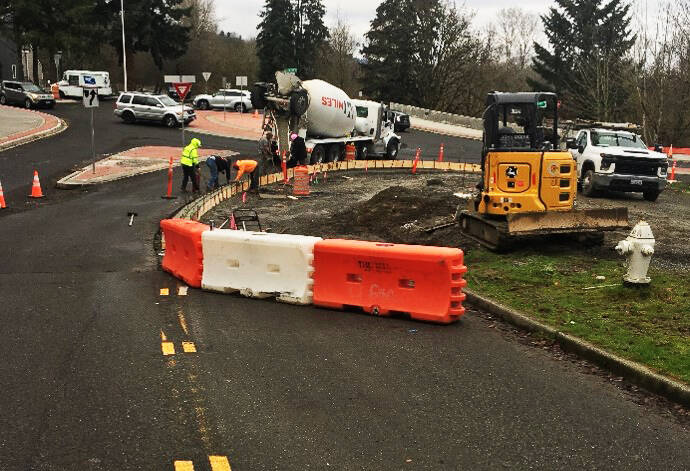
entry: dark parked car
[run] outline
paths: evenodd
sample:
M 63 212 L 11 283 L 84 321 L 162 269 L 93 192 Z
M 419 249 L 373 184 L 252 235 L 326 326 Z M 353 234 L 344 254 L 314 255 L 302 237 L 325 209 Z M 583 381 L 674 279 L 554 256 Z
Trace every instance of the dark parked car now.
M 410 120 L 409 115 L 400 111 L 394 110 L 390 110 L 393 115 L 394 131 L 396 132 L 400 132 L 404 131 L 410 127 Z
M 7 105 L 12 104 L 21 105 L 28 109 L 36 107 L 42 107 L 53 108 L 55 104 L 55 100 L 53 95 L 30 82 L 6 81 L 0 82 L 0 104 Z

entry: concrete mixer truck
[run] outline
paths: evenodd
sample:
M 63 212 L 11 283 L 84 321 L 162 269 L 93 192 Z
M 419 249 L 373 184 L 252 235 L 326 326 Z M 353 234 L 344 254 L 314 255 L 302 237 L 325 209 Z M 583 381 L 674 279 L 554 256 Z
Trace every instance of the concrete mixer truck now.
M 400 137 L 394 133 L 393 114 L 382 104 L 374 101 L 350 99 L 344 91 L 324 81 L 316 79 L 302 81 L 294 75 L 276 71 L 276 83 L 261 82 L 254 84 L 252 91 L 252 104 L 255 109 L 262 109 L 287 117 L 288 127 L 287 133 L 295 132 L 304 138 L 311 164 L 337 161 L 344 158 L 346 144 L 351 143 L 355 145 L 357 159 L 363 159 L 373 156 L 382 156 L 389 159 L 396 159 L 400 148 Z

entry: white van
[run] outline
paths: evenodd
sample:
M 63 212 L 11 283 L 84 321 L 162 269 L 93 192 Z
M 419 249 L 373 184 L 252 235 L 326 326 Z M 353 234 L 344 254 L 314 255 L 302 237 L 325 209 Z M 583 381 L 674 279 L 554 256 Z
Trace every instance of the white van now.
M 79 85 L 84 81 L 79 79 L 84 76 L 89 76 L 95 78 L 99 96 L 108 96 L 112 95 L 112 90 L 108 72 L 102 71 L 68 70 L 63 73 L 63 79 L 58 83 L 59 87 L 59 93 L 61 98 L 69 97 L 70 98 L 82 98 L 82 89 Z

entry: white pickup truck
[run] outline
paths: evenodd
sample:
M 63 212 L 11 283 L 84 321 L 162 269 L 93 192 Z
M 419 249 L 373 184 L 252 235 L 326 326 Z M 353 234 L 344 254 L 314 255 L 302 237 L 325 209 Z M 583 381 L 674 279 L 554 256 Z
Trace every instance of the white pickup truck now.
M 600 128 L 581 129 L 576 138 L 567 139 L 567 146 L 577 163 L 578 185 L 585 196 L 594 196 L 601 190 L 629 192 L 641 192 L 645 200 L 655 201 L 666 186 L 668 162 L 665 154 L 649 150 L 640 137 L 633 132 Z

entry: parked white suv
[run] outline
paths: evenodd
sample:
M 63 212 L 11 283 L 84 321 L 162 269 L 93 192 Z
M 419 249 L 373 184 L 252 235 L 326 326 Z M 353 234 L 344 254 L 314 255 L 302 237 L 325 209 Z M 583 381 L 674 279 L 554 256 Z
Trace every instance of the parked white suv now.
M 640 137 L 632 132 L 599 128 L 582 129 L 575 138 L 567 139 L 567 146 L 577 163 L 578 183 L 584 195 L 593 196 L 600 190 L 607 190 L 627 192 L 641 192 L 646 200 L 655 201 L 666 186 L 668 162 L 665 154 L 649 150 Z
M 182 105 L 176 102 L 167 95 L 155 95 L 139 92 L 122 92 L 115 104 L 114 114 L 122 119 L 127 123 L 133 123 L 137 121 L 152 121 L 159 122 L 169 127 L 176 127 L 182 123 Z M 196 119 L 194 109 L 188 106 L 184 106 L 184 123 L 187 124 Z
M 222 89 L 212 95 L 206 94 L 201 94 L 194 97 L 193 101 L 193 105 L 197 108 L 204 110 L 215 108 L 225 108 L 237 111 L 246 111 L 252 108 L 251 99 L 251 94 L 248 90 L 226 89 Z

